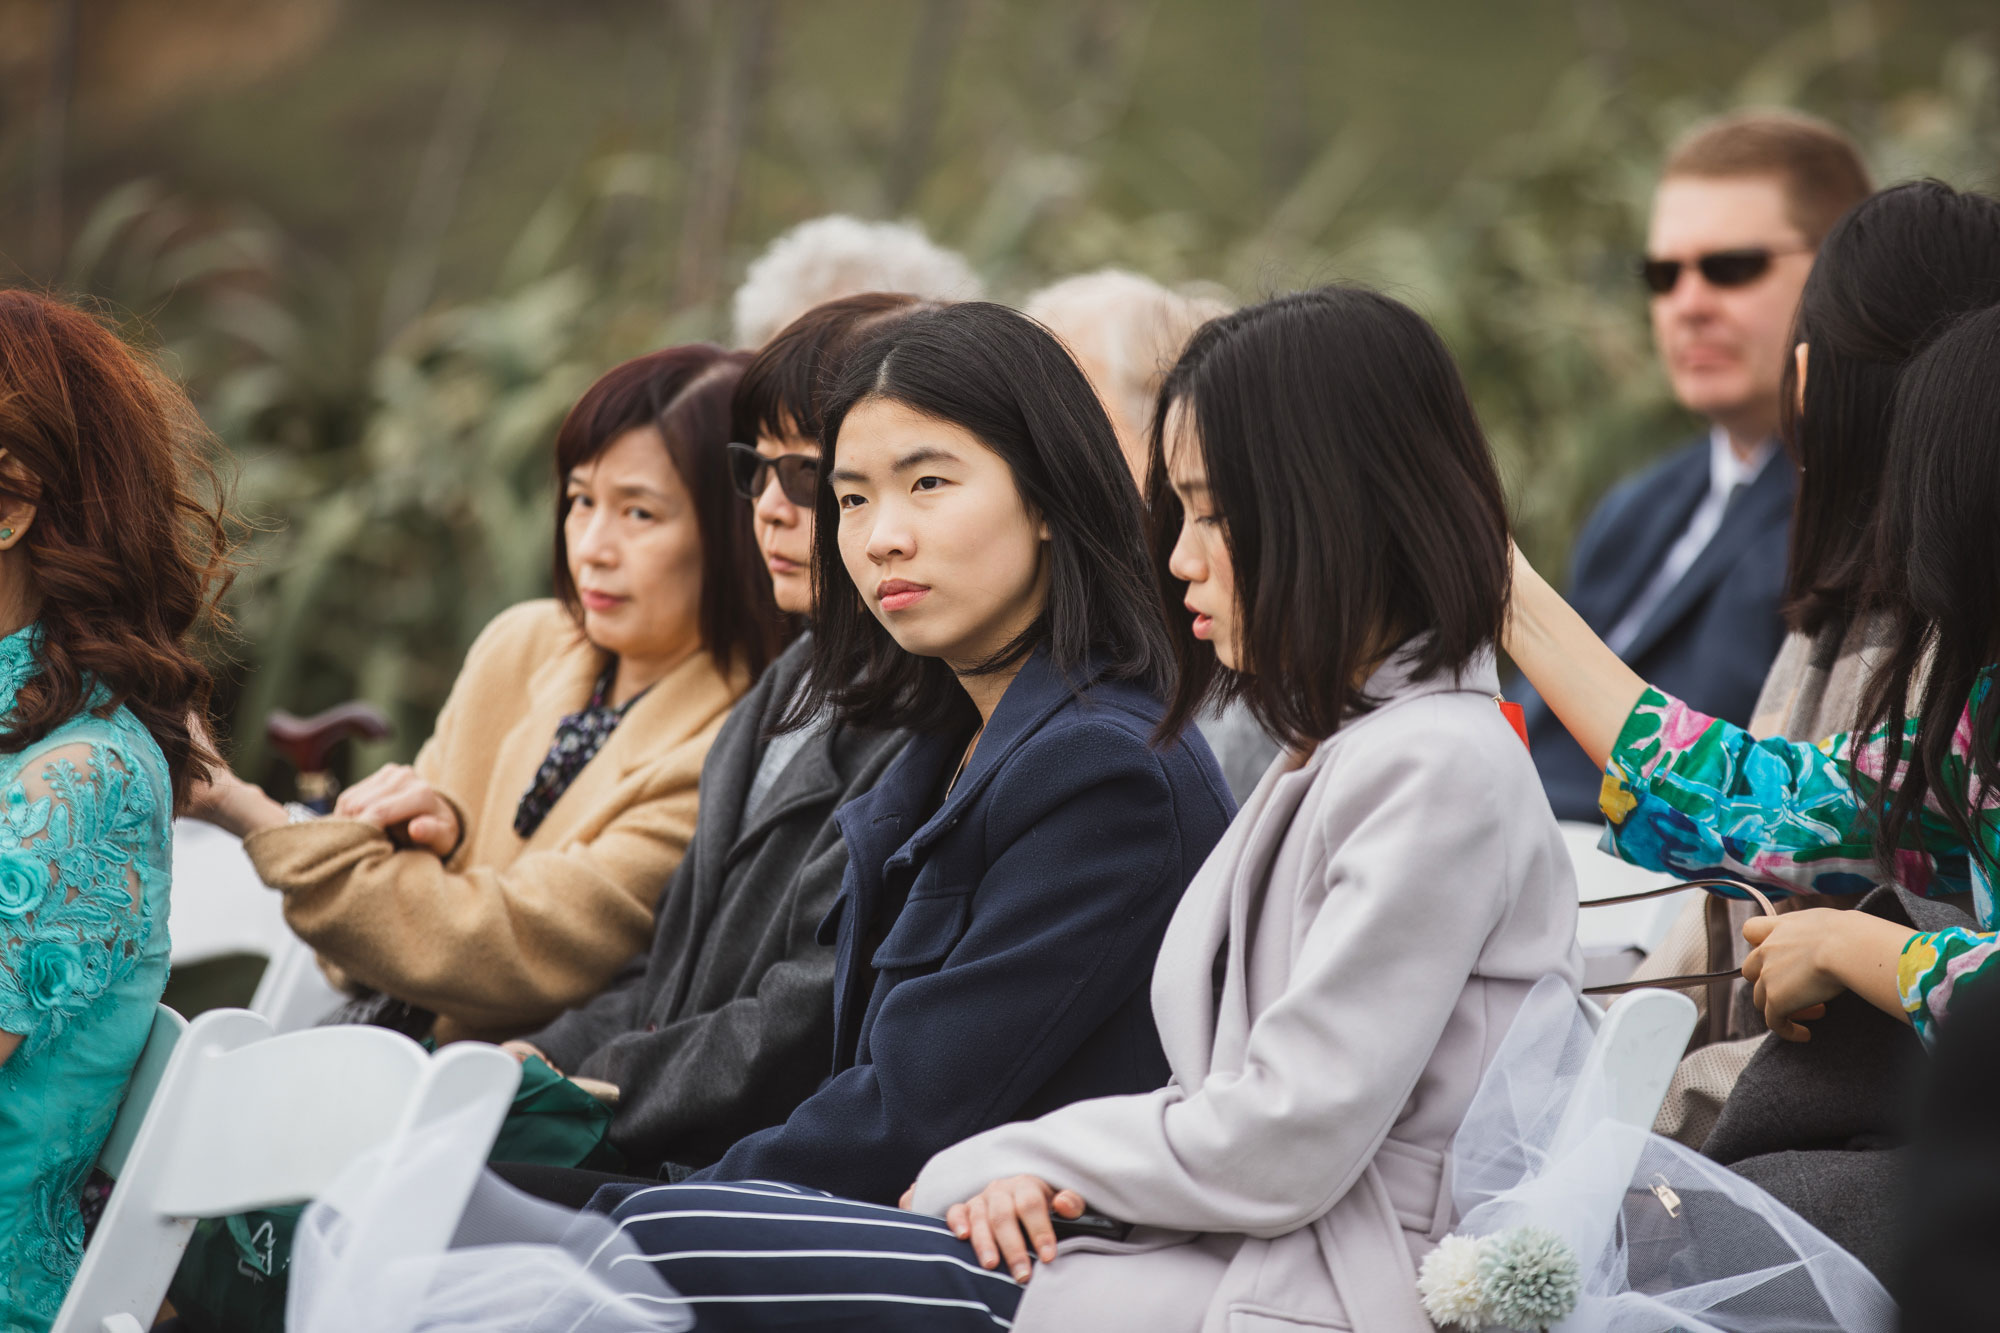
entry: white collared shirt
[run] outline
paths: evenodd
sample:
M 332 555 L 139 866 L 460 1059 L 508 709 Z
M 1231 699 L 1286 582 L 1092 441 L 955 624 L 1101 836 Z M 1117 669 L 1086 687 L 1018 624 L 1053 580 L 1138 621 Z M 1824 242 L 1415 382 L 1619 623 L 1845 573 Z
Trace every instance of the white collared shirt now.
M 1710 473 L 1708 490 L 1693 512 L 1683 532 L 1667 552 L 1655 574 L 1606 637 L 1606 643 L 1622 657 L 1662 601 L 1682 579 L 1719 529 L 1728 503 L 1737 487 L 1753 484 L 1777 451 L 1777 441 L 1768 439 L 1754 448 L 1747 460 L 1738 457 L 1725 430 L 1715 425 L 1710 432 Z

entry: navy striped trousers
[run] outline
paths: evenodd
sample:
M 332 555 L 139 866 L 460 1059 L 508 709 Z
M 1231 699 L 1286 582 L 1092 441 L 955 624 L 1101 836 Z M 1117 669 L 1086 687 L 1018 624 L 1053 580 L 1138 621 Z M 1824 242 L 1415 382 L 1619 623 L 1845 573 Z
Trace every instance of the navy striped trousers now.
M 626 1195 L 609 1215 L 696 1314 L 698 1330 L 847 1329 L 907 1333 L 989 1333 L 1010 1328 L 1022 1291 L 1006 1272 L 981 1269 L 969 1244 L 954 1237 L 940 1219 L 880 1205 L 853 1202 L 801 1187 L 765 1181 L 648 1186 Z

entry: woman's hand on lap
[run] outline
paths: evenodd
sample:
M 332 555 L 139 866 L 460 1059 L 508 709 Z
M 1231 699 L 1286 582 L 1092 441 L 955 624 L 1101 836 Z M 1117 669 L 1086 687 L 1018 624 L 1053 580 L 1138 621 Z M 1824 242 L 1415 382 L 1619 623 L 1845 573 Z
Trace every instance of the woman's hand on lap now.
M 441 857 L 449 857 L 458 847 L 462 833 L 456 809 L 428 782 L 407 765 L 391 764 L 339 794 L 333 816 L 372 824 L 388 833 L 400 830 L 411 845 L 429 849 Z
M 949 1208 L 945 1220 L 955 1236 L 970 1242 L 982 1267 L 995 1269 L 1003 1258 L 1015 1280 L 1025 1284 L 1031 1276 L 1033 1259 L 1047 1264 L 1055 1259 L 1057 1242 L 1053 1231 L 1052 1214 L 1073 1219 L 1085 1211 L 1085 1200 L 1073 1190 L 1059 1190 L 1037 1177 L 1023 1174 L 994 1181 L 974 1198 Z
M 1753 946 L 1741 972 L 1752 983 L 1754 1000 L 1773 1032 L 1790 1041 L 1810 1040 L 1803 1022 L 1822 1017 L 1825 1003 L 1850 988 L 1883 1011 L 1908 1021 L 1895 980 L 1901 950 L 1914 931 L 1868 913 L 1817 907 L 1772 917 L 1751 918 L 1743 927 L 1744 939 Z

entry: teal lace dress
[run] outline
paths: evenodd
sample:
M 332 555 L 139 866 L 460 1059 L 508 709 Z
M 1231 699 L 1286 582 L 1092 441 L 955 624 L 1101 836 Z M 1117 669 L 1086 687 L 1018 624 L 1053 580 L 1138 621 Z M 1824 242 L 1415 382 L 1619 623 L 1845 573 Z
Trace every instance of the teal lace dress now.
M 171 841 L 171 783 L 164 758 L 151 736 L 126 709 L 102 718 L 82 712 L 21 753 L 0 754 L 0 1030 L 23 1038 L 0 1068 L 0 1330 L 41 1333 L 52 1323 L 80 1259 L 83 1240 L 77 1198 L 115 1116 L 166 980 L 169 948 L 167 921 Z M 35 626 L 0 639 L 0 717 L 12 709 L 16 690 L 35 670 Z

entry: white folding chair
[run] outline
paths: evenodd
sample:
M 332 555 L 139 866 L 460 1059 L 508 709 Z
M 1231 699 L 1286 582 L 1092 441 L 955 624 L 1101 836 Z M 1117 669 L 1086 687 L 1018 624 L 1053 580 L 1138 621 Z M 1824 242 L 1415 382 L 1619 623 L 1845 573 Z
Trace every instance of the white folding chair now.
M 1577 1237 L 1579 1254 L 1597 1254 L 1613 1234 L 1649 1134 L 1698 1017 L 1695 1004 L 1687 996 L 1667 990 L 1639 989 L 1623 993 L 1605 1011 L 1587 997 L 1578 999 L 1596 1031 L 1577 1085 L 1580 1089 L 1606 1089 L 1608 1104 L 1594 1096 L 1572 1098 L 1550 1142 L 1549 1159 L 1558 1160 L 1575 1148 L 1605 1119 L 1642 1132 L 1618 1136 L 1609 1143 L 1600 1170 L 1594 1172 L 1580 1210 L 1589 1222 L 1592 1234 Z
M 328 980 L 319 966 L 315 950 L 287 929 L 274 949 L 249 1004 L 249 1011 L 267 1019 L 274 1033 L 282 1034 L 309 1028 L 347 999 Z
M 447 1116 L 463 1117 L 456 1168 L 469 1192 L 519 1083 L 519 1065 L 493 1046 L 460 1042 L 430 1057 L 413 1041 L 383 1029 L 359 1026 L 327 1027 L 274 1036 L 269 1021 L 246 1010 L 215 1010 L 197 1017 L 176 1046 L 119 1164 L 123 1169 L 51 1333 L 141 1333 L 157 1311 L 189 1239 L 194 1220 L 313 1199 L 359 1156 Z M 450 1237 L 466 1195 L 437 1198 L 434 1214 L 417 1220 L 418 1232 L 432 1232 L 440 1249 Z

